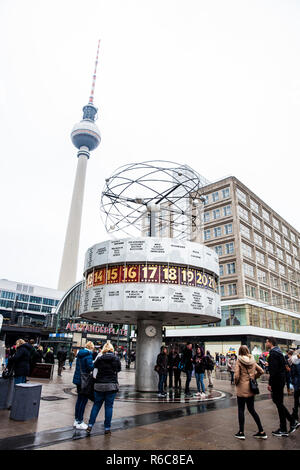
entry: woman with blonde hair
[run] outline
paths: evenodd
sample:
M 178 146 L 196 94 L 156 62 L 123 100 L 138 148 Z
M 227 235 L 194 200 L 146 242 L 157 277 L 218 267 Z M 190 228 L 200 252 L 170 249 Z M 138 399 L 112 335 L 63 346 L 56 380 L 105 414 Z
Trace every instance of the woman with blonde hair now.
M 94 389 L 94 403 L 90 415 L 88 427 L 86 431 L 89 436 L 104 401 L 105 404 L 105 414 L 104 429 L 105 434 L 111 434 L 110 430 L 113 411 L 113 406 L 115 397 L 119 389 L 118 380 L 118 373 L 121 369 L 121 363 L 119 358 L 114 353 L 114 347 L 108 340 L 102 350 L 95 360 L 93 374 L 95 380 Z
M 238 408 L 239 432 L 235 434 L 235 437 L 239 439 L 245 439 L 244 430 L 244 424 L 245 418 L 244 414 L 246 405 L 249 412 L 255 421 L 258 427 L 258 432 L 252 437 L 263 439 L 267 439 L 267 436 L 263 429 L 260 419 L 254 408 L 254 394 L 250 387 L 250 379 L 256 379 L 263 374 L 263 369 L 259 367 L 254 358 L 250 353 L 247 346 L 243 345 L 239 349 L 237 362 L 235 366 L 234 381 L 236 389 Z
M 73 382 L 77 387 L 77 392 L 78 396 L 77 401 L 75 407 L 75 420 L 73 426 L 77 429 L 86 430 L 88 426 L 84 422 L 83 420 L 85 408 L 88 401 L 88 396 L 81 394 L 81 373 L 88 373 L 92 371 L 94 367 L 92 352 L 94 348 L 94 344 L 90 341 L 88 341 L 83 349 L 80 349 L 77 355 L 75 370 L 73 378 Z

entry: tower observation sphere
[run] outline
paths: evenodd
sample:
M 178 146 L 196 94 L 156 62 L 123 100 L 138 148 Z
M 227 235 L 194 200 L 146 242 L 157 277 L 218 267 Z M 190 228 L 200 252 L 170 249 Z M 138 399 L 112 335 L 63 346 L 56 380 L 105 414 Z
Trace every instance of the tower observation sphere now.
M 96 149 L 100 143 L 101 139 L 100 132 L 97 126 L 94 121 L 97 112 L 97 108 L 90 104 L 83 107 L 83 119 L 73 127 L 71 134 L 71 139 L 73 144 L 77 149 L 81 149 L 83 147 L 87 147 L 91 151 Z

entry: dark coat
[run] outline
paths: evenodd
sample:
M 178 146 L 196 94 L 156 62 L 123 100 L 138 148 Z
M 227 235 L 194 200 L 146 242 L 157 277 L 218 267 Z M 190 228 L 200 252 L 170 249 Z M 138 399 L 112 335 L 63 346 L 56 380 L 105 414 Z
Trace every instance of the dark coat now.
M 52 364 L 54 364 L 55 360 L 54 359 L 54 353 L 52 351 L 48 351 L 45 355 L 44 357 L 45 363 Z
M 80 349 L 77 355 L 76 364 L 75 370 L 73 378 L 73 383 L 77 385 L 81 385 L 81 372 L 86 373 L 93 371 L 94 365 L 92 357 L 92 353 L 90 350 L 86 349 Z M 81 371 L 80 371 L 80 367 L 81 367 Z
M 192 359 L 193 353 L 192 355 L 192 350 L 185 348 L 183 352 L 182 358 L 185 365 L 185 370 L 193 370 L 193 363 Z
M 113 352 L 107 352 L 97 357 L 94 364 L 94 368 L 97 369 L 97 374 L 95 380 L 96 383 L 118 383 L 118 378 L 117 374 L 121 369 L 121 363 L 119 358 Z
M 270 377 L 269 378 L 269 384 L 272 388 L 272 386 L 277 386 L 281 387 L 285 385 L 286 369 L 286 364 L 284 356 L 279 347 L 276 346 L 270 350 L 268 361 L 268 368 Z
M 32 347 L 29 343 L 24 343 L 16 349 L 16 353 L 12 358 L 12 365 L 16 377 L 25 377 L 29 375 L 31 366 L 31 357 Z
M 58 351 L 57 355 L 57 359 L 59 363 L 64 363 L 66 360 L 67 356 L 67 352 L 65 351 L 59 350 L 61 351 Z
M 158 354 L 156 363 L 159 367 L 159 369 L 158 373 L 161 375 L 167 375 L 168 356 L 162 352 Z
M 193 357 L 193 362 L 195 366 L 195 373 L 205 373 L 206 367 L 206 362 L 205 357 L 197 354 Z

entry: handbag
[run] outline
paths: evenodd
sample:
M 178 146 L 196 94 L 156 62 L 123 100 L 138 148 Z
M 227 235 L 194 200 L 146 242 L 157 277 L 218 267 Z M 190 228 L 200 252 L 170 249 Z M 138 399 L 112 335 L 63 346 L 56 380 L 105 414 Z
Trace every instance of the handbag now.
M 93 395 L 94 385 L 94 381 L 93 377 L 92 372 L 86 373 L 88 372 L 82 372 L 81 363 L 79 358 L 80 376 L 81 380 L 80 389 L 80 394 L 86 396 L 90 397 Z
M 248 374 L 249 378 L 250 389 L 253 394 L 258 394 L 260 393 L 257 381 L 256 379 L 252 379 L 250 375 L 247 367 L 246 366 L 246 370 Z
M 7 379 L 9 379 L 13 377 L 14 373 L 13 369 L 7 369 L 7 368 L 3 370 L 2 374 L 2 378 Z
M 154 367 L 154 372 L 155 370 L 158 374 L 160 370 L 160 366 L 156 364 Z

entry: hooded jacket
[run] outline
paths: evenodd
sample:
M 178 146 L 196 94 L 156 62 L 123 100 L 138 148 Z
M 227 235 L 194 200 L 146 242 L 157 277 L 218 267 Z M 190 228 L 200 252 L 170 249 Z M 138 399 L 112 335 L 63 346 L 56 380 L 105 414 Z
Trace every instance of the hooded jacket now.
M 76 364 L 74 375 L 73 378 L 73 383 L 77 385 L 81 385 L 81 370 L 83 374 L 84 373 L 87 373 L 92 371 L 94 367 L 94 365 L 92 357 L 92 352 L 86 348 L 79 350 L 79 351 L 77 355 Z
M 12 365 L 16 377 L 24 377 L 28 376 L 30 372 L 32 347 L 29 343 L 24 343 L 17 348 L 15 354 L 12 358 Z
M 297 355 L 297 353 L 292 355 L 291 362 L 291 380 L 294 387 L 295 392 L 296 391 L 300 389 L 300 359 L 298 356 L 298 355 L 300 351 L 299 350 Z
M 236 363 L 234 376 L 234 380 L 236 387 L 236 392 L 238 397 L 243 397 L 247 398 L 254 395 L 250 388 L 250 379 L 256 379 L 262 375 L 264 371 L 255 361 L 254 357 L 251 355 L 246 356 L 238 356 L 238 359 Z
M 98 355 L 94 363 L 94 368 L 93 375 L 95 379 L 95 384 L 118 384 L 118 373 L 121 369 L 121 365 L 120 360 L 113 352 L 107 352 L 100 355 Z
M 270 351 L 268 358 L 269 382 L 269 386 L 284 386 L 286 378 L 286 364 L 284 356 L 279 347 L 275 346 Z

